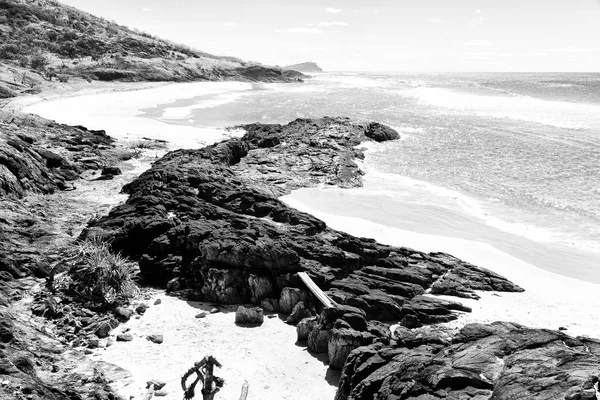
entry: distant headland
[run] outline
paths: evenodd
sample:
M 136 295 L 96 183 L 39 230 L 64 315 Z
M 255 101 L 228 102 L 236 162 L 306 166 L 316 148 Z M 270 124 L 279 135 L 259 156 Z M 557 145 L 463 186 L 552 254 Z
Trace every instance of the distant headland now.
M 284 70 L 292 70 L 304 73 L 318 73 L 323 72 L 322 68 L 318 66 L 315 62 L 303 62 L 305 63 L 301 63 L 290 65 L 288 65 L 281 68 Z

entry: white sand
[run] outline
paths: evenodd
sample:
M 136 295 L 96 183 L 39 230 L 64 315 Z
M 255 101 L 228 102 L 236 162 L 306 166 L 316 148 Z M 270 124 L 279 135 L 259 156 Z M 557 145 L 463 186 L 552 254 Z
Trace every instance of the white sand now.
M 172 104 L 177 100 L 204 96 L 213 98 L 203 100 L 192 106 L 173 108 L 167 107 L 162 117 L 166 119 L 179 119 L 186 116 L 192 109 L 214 107 L 233 100 L 252 88 L 251 84 L 236 82 L 195 82 L 160 86 L 142 90 L 126 90 L 127 86 L 117 85 L 114 93 L 105 88 L 96 94 L 92 89 L 84 89 L 67 97 L 52 97 L 46 98 L 42 95 L 22 98 L 17 100 L 24 112 L 33 113 L 58 122 L 73 125 L 83 125 L 90 129 L 105 129 L 109 135 L 119 140 L 134 141 L 144 137 L 148 138 L 168 141 L 171 148 L 197 148 L 223 139 L 228 134 L 223 128 L 203 128 L 187 125 L 178 125 L 168 124 L 155 119 L 140 116 L 143 109 L 155 107 L 157 103 L 167 105 Z
M 130 342 L 117 342 L 108 348 L 97 351 L 95 357 L 118 365 L 132 372 L 134 382 L 128 386 L 120 385 L 121 395 L 141 397 L 147 380 L 154 378 L 168 382 L 164 389 L 170 393 L 165 399 L 182 399 L 182 392 L 180 385 L 181 376 L 198 361 L 207 355 L 213 355 L 223 366 L 214 373 L 225 379 L 225 386 L 216 397 L 220 399 L 238 399 L 244 380 L 249 382 L 249 399 L 293 399 L 298 400 L 333 399 L 336 387 L 326 382 L 328 367 L 309 353 L 305 348 L 294 344 L 296 336 L 295 327 L 285 324 L 279 317 L 267 318 L 261 326 L 249 328 L 234 325 L 236 307 L 221 307 L 222 312 L 208 315 L 200 320 L 194 316 L 213 307 L 206 303 L 188 302 L 166 296 L 157 291 L 149 302 L 150 307 L 141 319 L 131 321 L 117 328 L 116 334 L 128 328 L 135 339 Z M 164 334 L 163 344 L 154 344 L 145 339 L 148 334 Z M 163 302 L 157 306 L 152 305 L 157 297 Z M 188 379 L 188 384 L 194 379 L 196 375 Z M 202 397 L 199 392 L 200 384 L 196 398 Z
M 313 215 L 321 219 L 331 227 L 357 236 L 373 238 L 381 243 L 397 246 L 404 246 L 427 252 L 439 251 L 448 253 L 479 266 L 501 274 L 525 289 L 525 293 L 499 293 L 479 292 L 481 297 L 480 301 L 460 299 L 455 297 L 439 296 L 448 300 L 459 301 L 473 308 L 473 312 L 461 315 L 460 323 L 473 322 L 491 322 L 501 320 L 513 321 L 533 327 L 555 329 L 565 327 L 570 335 L 583 335 L 600 338 L 600 315 L 597 310 L 600 303 L 600 285 L 586 282 L 546 271 L 524 262 L 485 243 L 448 237 L 417 233 L 377 224 L 363 219 L 333 215 L 307 206 L 294 197 L 294 193 L 281 199 L 290 206 Z

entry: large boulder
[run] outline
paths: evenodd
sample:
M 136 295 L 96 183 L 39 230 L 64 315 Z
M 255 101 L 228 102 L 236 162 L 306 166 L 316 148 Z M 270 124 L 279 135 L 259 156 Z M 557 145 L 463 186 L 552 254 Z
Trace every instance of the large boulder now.
M 235 323 L 241 325 L 261 325 L 264 321 L 263 310 L 259 307 L 245 307 L 240 305 L 236 310 L 235 319 Z

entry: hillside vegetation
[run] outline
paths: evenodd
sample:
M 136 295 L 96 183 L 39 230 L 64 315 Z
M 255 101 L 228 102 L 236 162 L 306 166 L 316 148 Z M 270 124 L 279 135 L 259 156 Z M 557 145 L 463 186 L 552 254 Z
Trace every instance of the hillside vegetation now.
M 143 32 L 139 32 L 51 0 L 0 0 L 0 63 L 5 64 L 0 69 L 0 78 L 9 86 L 7 90 L 0 90 L 0 97 L 10 97 L 10 85 L 29 85 L 32 89 L 40 79 L 67 81 L 74 76 L 89 80 L 160 81 L 223 80 L 233 79 L 269 81 L 299 80 L 303 75 L 244 61 L 233 57 L 216 56 L 158 38 Z M 4 76 L 2 72 L 13 77 L 12 82 Z

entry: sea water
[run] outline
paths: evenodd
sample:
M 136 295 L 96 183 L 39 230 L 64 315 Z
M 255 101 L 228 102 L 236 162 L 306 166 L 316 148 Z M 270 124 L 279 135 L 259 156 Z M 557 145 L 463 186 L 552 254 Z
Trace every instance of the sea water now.
M 299 84 L 255 84 L 234 93 L 184 98 L 143 110 L 143 115 L 171 124 L 211 127 L 257 122 L 286 123 L 296 118 L 311 118 L 325 116 L 348 116 L 357 120 L 373 120 L 392 126 L 402 135 L 399 141 L 364 145 L 368 149 L 362 168 L 367 172 L 363 188 L 350 190 L 332 189 L 306 189 L 294 195 L 312 207 L 335 215 L 362 219 L 387 227 L 487 243 L 541 268 L 600 284 L 600 74 L 406 74 L 328 73 Z

